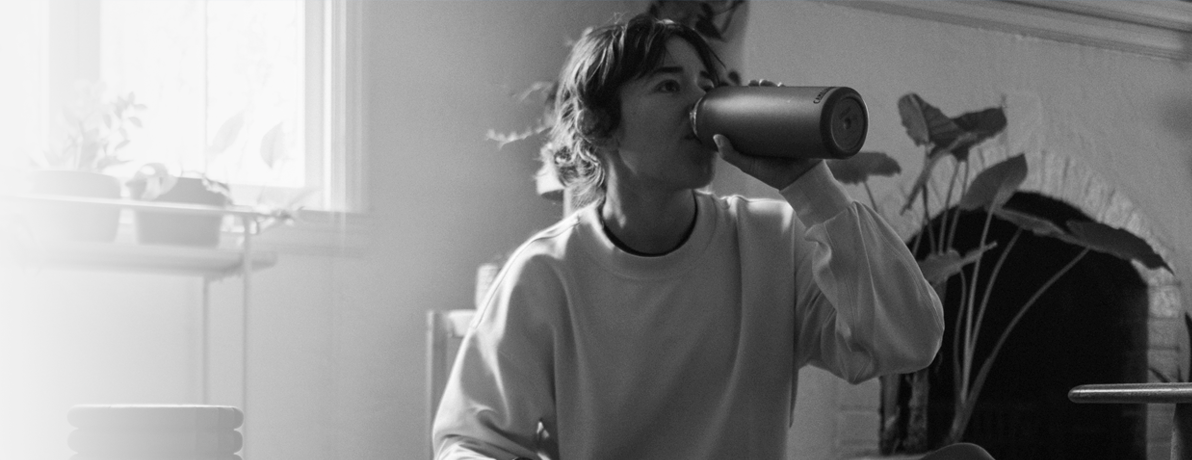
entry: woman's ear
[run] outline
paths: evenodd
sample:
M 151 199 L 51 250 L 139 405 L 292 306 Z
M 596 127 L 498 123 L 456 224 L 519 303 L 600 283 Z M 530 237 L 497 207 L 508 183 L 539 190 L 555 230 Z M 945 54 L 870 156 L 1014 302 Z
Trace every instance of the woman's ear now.
M 610 149 L 614 150 L 619 146 L 620 130 L 615 127 L 610 126 L 611 122 L 611 117 L 602 110 L 588 109 L 582 114 L 581 121 L 583 130 L 591 140 L 593 146 L 599 149 Z
M 595 140 L 594 145 L 600 150 L 612 152 L 616 151 L 619 147 L 621 134 L 619 129 L 611 131 L 602 137 Z

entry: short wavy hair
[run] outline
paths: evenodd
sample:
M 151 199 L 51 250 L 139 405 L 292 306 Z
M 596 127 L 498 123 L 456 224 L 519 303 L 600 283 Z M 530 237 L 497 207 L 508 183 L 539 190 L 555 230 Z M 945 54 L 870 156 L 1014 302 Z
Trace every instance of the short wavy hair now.
M 578 208 L 603 198 L 605 187 L 605 171 L 596 151 L 619 125 L 621 118 L 620 88 L 626 83 L 643 76 L 660 67 L 666 55 L 666 43 L 672 38 L 681 38 L 693 46 L 716 86 L 722 83 L 724 65 L 705 39 L 694 29 L 673 21 L 642 14 L 624 22 L 619 22 L 586 31 L 573 47 L 559 78 L 554 98 L 553 123 L 548 142 L 542 151 L 543 159 L 553 166 L 560 181 L 573 195 L 573 207 Z

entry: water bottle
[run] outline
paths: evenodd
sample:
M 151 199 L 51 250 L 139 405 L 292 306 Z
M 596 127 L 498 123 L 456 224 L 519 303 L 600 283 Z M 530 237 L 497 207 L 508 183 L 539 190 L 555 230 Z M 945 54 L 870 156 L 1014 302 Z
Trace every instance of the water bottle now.
M 867 111 L 861 96 L 853 89 L 845 87 L 756 86 L 725 86 L 711 89 L 695 104 L 690 113 L 692 128 L 702 143 L 714 149 L 713 134 L 721 134 L 727 137 L 737 151 L 745 154 L 758 156 L 841 159 L 850 157 L 861 149 L 867 133 Z

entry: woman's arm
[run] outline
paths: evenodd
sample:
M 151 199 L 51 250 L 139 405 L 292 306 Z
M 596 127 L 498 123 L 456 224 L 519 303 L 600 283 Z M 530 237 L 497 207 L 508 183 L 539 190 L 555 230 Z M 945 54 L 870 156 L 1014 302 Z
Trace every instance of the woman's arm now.
M 811 362 L 855 383 L 880 375 L 914 371 L 929 366 L 939 348 L 943 332 L 942 306 L 934 290 L 926 281 L 906 245 L 875 211 L 848 197 L 843 188 L 831 175 L 825 164 L 820 163 L 780 191 L 805 226 L 804 235 L 795 235 L 797 332 L 796 366 Z

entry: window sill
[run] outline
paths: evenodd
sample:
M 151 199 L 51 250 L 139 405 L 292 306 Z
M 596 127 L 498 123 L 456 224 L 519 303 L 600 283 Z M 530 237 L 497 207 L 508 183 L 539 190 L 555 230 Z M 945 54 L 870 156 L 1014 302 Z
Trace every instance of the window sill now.
M 19 252 L 10 262 L 23 269 L 32 270 L 52 268 L 202 276 L 209 277 L 220 277 L 238 274 L 243 271 L 242 251 L 236 248 L 147 245 L 118 240 L 114 242 L 79 242 L 63 241 L 36 245 Z M 253 251 L 251 258 L 251 268 L 255 271 L 271 267 L 276 263 L 277 255 L 270 251 Z
M 284 224 L 275 225 L 254 236 L 252 241 L 254 251 L 259 249 L 284 254 L 343 257 L 361 257 L 365 255 L 370 244 L 373 227 L 372 218 L 366 214 L 303 210 L 299 212 L 292 225 Z M 235 242 L 238 247 L 241 236 L 238 232 L 229 232 L 224 234 L 224 240 Z

